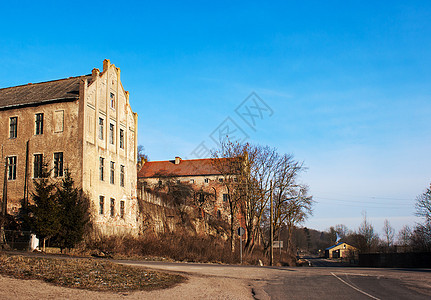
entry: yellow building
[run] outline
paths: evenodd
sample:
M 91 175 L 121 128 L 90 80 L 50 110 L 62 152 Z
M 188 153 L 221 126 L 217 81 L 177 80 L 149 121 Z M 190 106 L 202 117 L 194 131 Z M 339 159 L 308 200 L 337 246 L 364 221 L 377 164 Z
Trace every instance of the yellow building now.
M 24 85 L 0 89 L 0 123 L 1 161 L 6 163 L 6 170 L 0 170 L 1 194 L 6 190 L 8 202 L 7 211 L 11 214 L 17 214 L 21 199 L 31 200 L 32 182 L 39 177 L 43 162 L 48 163 L 54 181 L 59 181 L 64 175 L 64 169 L 69 169 L 76 185 L 88 193 L 92 201 L 92 212 L 96 229 L 103 234 L 128 233 L 139 234 L 139 214 L 136 194 L 137 114 L 132 111 L 129 101 L 129 93 L 125 91 L 120 79 L 120 69 L 111 64 L 109 60 L 104 60 L 102 73 L 97 69 L 93 69 L 91 74 L 51 81 Z
M 357 248 L 354 247 L 346 243 L 342 242 L 339 243 L 333 246 L 329 247 L 325 249 L 325 257 L 328 258 L 348 258 L 357 253 Z

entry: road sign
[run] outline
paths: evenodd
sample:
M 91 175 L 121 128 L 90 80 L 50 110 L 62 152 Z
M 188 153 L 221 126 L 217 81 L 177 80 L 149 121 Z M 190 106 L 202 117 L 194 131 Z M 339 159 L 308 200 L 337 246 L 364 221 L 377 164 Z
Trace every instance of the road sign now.
M 273 241 L 273 248 L 283 248 L 283 241 Z
M 245 231 L 246 230 L 242 227 L 239 227 L 237 231 L 237 234 L 240 236 L 244 235 Z

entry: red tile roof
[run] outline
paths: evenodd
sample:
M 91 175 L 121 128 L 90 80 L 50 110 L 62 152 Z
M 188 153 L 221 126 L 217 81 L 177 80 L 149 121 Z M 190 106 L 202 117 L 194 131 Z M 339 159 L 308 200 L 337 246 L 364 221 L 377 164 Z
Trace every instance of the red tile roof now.
M 191 160 L 181 160 L 179 164 L 175 164 L 175 160 L 163 161 L 154 161 L 146 162 L 138 173 L 138 178 L 149 178 L 156 177 L 160 175 L 172 176 L 176 177 L 181 176 L 193 176 L 216 175 L 220 175 L 220 173 L 214 165 L 213 159 L 195 159 Z M 227 160 L 224 157 L 223 160 Z

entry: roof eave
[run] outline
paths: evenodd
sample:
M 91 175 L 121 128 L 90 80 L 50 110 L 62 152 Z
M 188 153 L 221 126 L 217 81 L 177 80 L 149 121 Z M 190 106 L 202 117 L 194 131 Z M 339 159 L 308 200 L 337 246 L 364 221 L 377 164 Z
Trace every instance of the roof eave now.
M 42 100 L 43 101 L 38 101 L 26 103 L 9 105 L 4 106 L 0 106 L 0 110 L 4 110 L 16 108 L 21 107 L 30 106 L 34 106 L 43 105 L 48 103 L 57 102 L 67 102 L 74 101 L 79 99 L 79 95 L 74 97 L 61 98 Z

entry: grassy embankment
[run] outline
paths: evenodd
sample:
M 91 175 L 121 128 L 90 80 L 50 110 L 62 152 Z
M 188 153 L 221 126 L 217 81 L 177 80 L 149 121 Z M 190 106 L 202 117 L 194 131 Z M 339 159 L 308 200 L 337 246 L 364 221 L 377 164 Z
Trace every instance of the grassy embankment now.
M 0 275 L 9 276 L 20 279 L 34 279 L 41 280 L 56 285 L 72 288 L 77 288 L 97 291 L 126 292 L 141 290 L 147 291 L 157 289 L 168 288 L 185 281 L 185 277 L 166 273 L 146 270 L 142 268 L 120 265 L 105 260 L 95 259 L 63 259 L 32 257 L 27 257 L 19 255 L 12 255 L 0 254 Z

